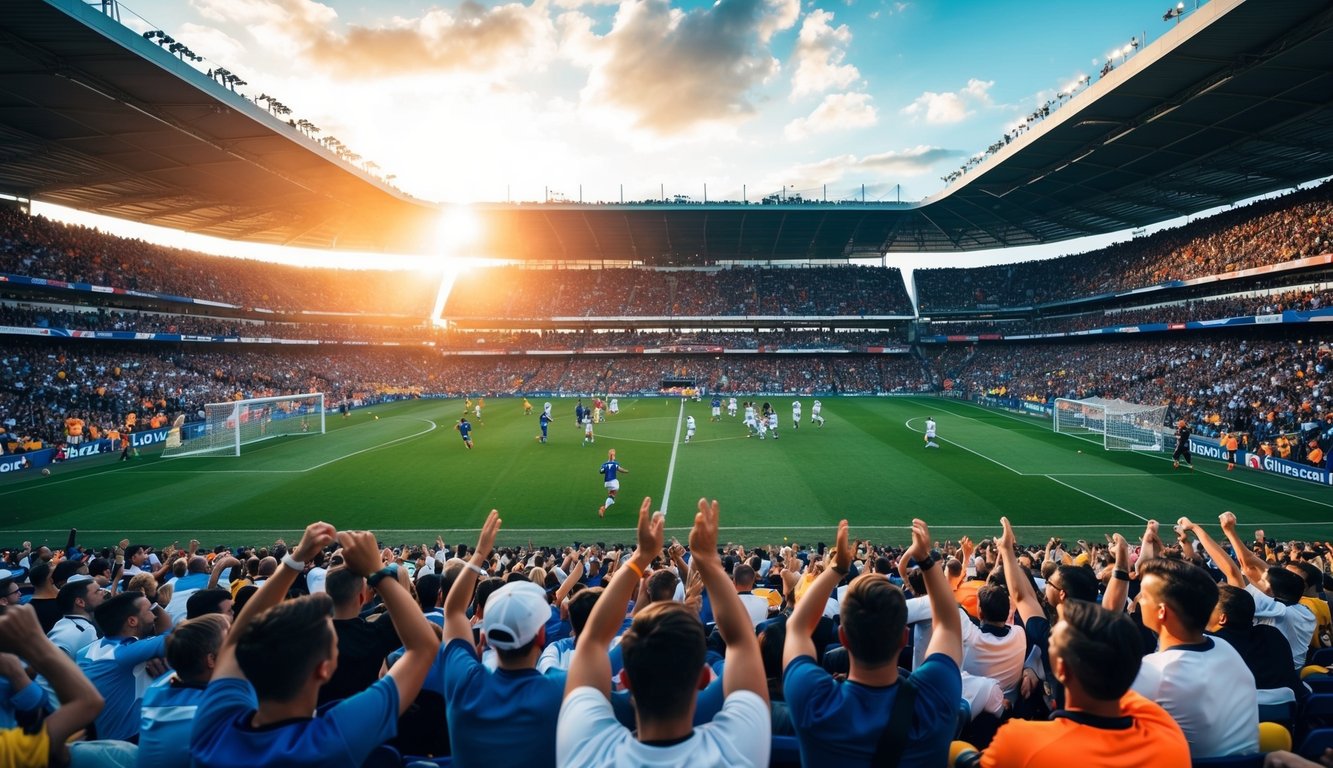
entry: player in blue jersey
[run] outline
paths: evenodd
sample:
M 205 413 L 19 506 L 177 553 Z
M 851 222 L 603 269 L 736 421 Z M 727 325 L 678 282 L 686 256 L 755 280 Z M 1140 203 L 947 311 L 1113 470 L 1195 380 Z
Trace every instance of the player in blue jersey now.
M 721 409 L 722 401 L 719 395 L 714 395 L 710 403 L 711 411 L 711 416 L 710 420 L 713 422 L 719 422 L 721 418 Z
M 616 460 L 616 451 L 612 448 L 608 453 L 608 460 L 601 465 L 599 471 L 604 477 L 604 486 L 607 492 L 607 497 L 604 503 L 599 509 L 599 517 L 604 518 L 607 509 L 615 503 L 615 498 L 619 488 L 618 473 L 628 473 L 627 469 L 623 468 Z
M 541 433 L 538 437 L 538 440 L 542 443 L 547 443 L 548 431 L 549 424 L 553 421 L 549 410 L 544 410 L 542 414 L 539 417 L 539 421 Z
M 470 451 L 473 447 L 473 442 L 470 434 L 472 427 L 471 423 L 467 421 L 465 416 L 456 423 L 455 428 L 459 433 L 464 443 Z

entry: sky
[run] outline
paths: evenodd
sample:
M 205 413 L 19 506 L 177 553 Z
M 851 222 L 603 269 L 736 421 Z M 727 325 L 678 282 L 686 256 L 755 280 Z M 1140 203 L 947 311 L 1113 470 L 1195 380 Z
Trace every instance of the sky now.
M 681 195 L 697 199 L 759 199 L 775 192 L 817 198 L 871 200 L 919 200 L 945 188 L 941 179 L 1061 90 L 1096 72 L 1134 37 L 1150 44 L 1168 30 L 1165 0 L 1121 0 L 1093 2 L 931 0 L 524 0 L 520 2 L 281 0 L 124 0 L 121 20 L 136 30 L 161 29 L 206 59 L 199 68 L 225 67 L 249 83 L 238 90 L 252 98 L 269 94 L 369 161 L 403 190 L 425 200 L 459 203 L 556 199 L 612 202 Z M 245 246 L 236 255 L 335 263 L 338 259 Z M 1008 254 L 1002 260 L 1087 250 L 1106 240 Z M 199 245 L 145 229 L 134 235 L 217 252 L 238 250 L 231 245 Z M 991 254 L 933 262 L 959 266 L 998 260 Z

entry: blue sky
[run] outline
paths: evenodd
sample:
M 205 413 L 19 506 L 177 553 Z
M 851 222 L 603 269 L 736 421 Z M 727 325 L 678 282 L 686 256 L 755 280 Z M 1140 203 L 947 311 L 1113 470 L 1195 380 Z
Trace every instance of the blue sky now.
M 241 92 L 275 97 L 370 161 L 404 190 L 424 199 L 451 202 L 537 200 L 548 194 L 593 201 L 655 198 L 661 192 L 714 199 L 758 198 L 784 189 L 810 197 L 849 198 L 866 185 L 867 199 L 920 199 L 943 189 L 942 177 L 1081 75 L 1095 75 L 1109 53 L 1146 34 L 1149 45 L 1168 29 L 1165 0 L 1100 2 L 896 2 L 892 0 L 730 0 L 708 3 L 655 0 L 525 0 L 521 2 L 354 2 L 303 0 L 126 0 L 123 21 L 137 29 L 160 28 L 208 59 L 200 68 L 224 66 L 250 83 Z

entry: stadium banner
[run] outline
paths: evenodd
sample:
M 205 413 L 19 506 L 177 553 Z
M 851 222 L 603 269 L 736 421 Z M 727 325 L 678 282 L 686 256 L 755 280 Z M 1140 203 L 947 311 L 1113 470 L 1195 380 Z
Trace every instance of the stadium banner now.
M 0 474 L 6 474 L 48 465 L 54 453 L 54 449 L 45 449 L 37 451 L 19 454 L 7 454 L 0 457 Z
M 1242 450 L 1237 452 L 1237 465 L 1248 469 L 1267 472 L 1323 485 L 1329 485 L 1331 476 L 1327 469 Z M 1226 462 L 1226 455 L 1220 444 L 1210 440 L 1191 437 L 1191 451 L 1194 455 Z

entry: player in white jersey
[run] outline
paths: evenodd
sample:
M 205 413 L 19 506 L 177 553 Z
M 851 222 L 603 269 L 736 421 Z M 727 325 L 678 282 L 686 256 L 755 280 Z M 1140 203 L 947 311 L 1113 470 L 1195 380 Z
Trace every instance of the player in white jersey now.
M 937 425 L 933 417 L 927 417 L 925 425 L 924 448 L 934 448 L 938 449 L 939 445 L 936 441 Z
M 798 429 L 802 414 L 802 407 L 799 400 L 794 400 L 792 403 L 792 413 L 793 429 Z
M 744 409 L 744 418 L 743 422 L 750 432 L 754 432 L 758 431 L 758 427 L 756 419 L 754 406 L 752 402 L 746 401 Z
M 591 417 L 585 413 L 583 423 L 585 435 L 583 441 L 584 446 L 595 443 L 593 422 Z
M 777 440 L 779 436 L 778 434 L 779 418 L 775 410 L 770 410 L 768 416 L 768 427 L 773 439 Z
M 545 414 L 550 418 L 552 411 L 552 402 L 546 401 L 543 406 Z
M 696 423 L 695 419 L 692 415 L 687 417 L 686 424 L 686 431 L 685 442 L 687 443 L 691 441 L 696 432 Z
M 820 400 L 815 400 L 812 405 L 811 414 L 811 423 L 817 423 L 821 428 L 824 424 L 824 418 L 821 414 L 822 408 L 822 404 Z
M 619 413 L 619 403 L 618 398 L 611 398 L 609 402 L 609 413 L 613 415 Z
M 728 405 L 728 416 L 733 418 L 736 417 L 738 407 L 737 400 L 734 396 L 729 398 Z

